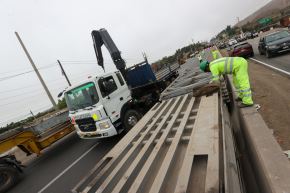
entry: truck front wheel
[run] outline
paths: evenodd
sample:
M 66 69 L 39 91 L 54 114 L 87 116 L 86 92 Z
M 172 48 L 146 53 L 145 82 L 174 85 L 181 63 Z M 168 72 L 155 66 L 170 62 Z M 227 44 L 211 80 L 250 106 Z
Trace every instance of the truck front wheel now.
M 9 165 L 1 165 L 0 168 L 0 193 L 4 193 L 5 192 L 14 185 L 18 181 L 20 176 L 20 172 L 14 167 Z
M 124 126 L 126 131 L 129 131 L 132 127 L 136 125 L 138 121 L 142 118 L 142 116 L 137 110 L 131 109 L 129 110 L 127 110 L 124 114 L 122 121 L 123 125 Z

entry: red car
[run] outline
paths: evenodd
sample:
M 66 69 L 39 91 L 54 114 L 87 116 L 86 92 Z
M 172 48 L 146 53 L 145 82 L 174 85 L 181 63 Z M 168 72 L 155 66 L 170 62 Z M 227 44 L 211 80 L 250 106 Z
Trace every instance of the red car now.
M 247 58 L 248 57 L 253 57 L 254 55 L 254 54 L 253 50 L 252 45 L 247 42 L 242 42 L 244 43 L 240 43 L 232 46 L 231 49 L 230 51 L 229 49 L 229 56 L 233 57 L 234 56 Z

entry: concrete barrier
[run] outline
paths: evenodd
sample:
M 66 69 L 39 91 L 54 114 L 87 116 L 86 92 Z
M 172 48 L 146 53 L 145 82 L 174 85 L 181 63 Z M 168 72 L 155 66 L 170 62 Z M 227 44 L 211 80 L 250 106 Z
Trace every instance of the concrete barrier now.
M 243 179 L 247 189 L 247 192 L 274 193 L 290 193 L 290 163 L 272 134 L 272 133 L 259 113 L 254 107 L 243 108 L 241 109 L 237 107 L 236 103 L 233 99 L 237 96 L 230 77 L 228 75 L 228 88 L 230 93 L 232 93 L 231 104 L 229 105 L 234 133 L 236 140 L 239 153 L 240 154 L 239 159 L 242 170 Z
M 232 77 L 229 75 L 225 77 L 230 99 L 228 106 L 231 118 L 231 123 L 237 149 L 236 155 L 237 153 L 238 162 L 241 169 L 242 180 L 245 188 L 245 192 L 266 193 L 290 193 L 290 162 L 284 154 L 280 146 L 277 142 L 260 114 L 255 107 L 241 108 L 238 107 L 234 99 L 237 97 L 235 89 L 232 81 Z M 210 61 L 212 60 L 211 54 L 208 52 L 206 59 Z M 219 52 L 219 57 L 223 57 L 222 56 Z M 217 49 L 215 46 L 213 49 Z

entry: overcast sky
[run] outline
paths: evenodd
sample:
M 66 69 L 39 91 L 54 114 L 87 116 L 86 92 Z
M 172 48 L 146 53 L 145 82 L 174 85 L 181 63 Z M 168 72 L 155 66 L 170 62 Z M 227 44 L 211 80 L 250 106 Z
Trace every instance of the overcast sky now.
M 228 25 L 234 25 L 237 21 L 237 17 L 244 18 L 268 2 L 268 0 L 182 0 L 88 0 L 0 0 L 0 7 L 0 63 L 1 67 L 0 76 L 0 126 L 5 125 L 9 122 L 21 119 L 28 116 L 30 110 L 36 113 L 52 106 L 34 72 L 30 72 L 32 68 L 13 32 L 18 32 L 45 80 L 55 99 L 58 93 L 67 86 L 65 79 L 61 74 L 60 70 L 56 63 L 57 59 L 61 60 L 66 71 L 73 84 L 91 75 L 102 73 L 102 69 L 97 66 L 91 36 L 91 30 L 102 28 L 106 28 L 121 51 L 123 57 L 127 62 L 127 66 L 142 61 L 142 51 L 147 53 L 149 62 L 153 62 L 165 56 L 171 55 L 179 48 L 189 44 L 192 40 L 196 42 L 210 39 Z M 106 50 L 105 55 L 105 66 L 108 71 L 116 70 Z M 25 73 L 14 78 L 4 79 L 19 73 Z

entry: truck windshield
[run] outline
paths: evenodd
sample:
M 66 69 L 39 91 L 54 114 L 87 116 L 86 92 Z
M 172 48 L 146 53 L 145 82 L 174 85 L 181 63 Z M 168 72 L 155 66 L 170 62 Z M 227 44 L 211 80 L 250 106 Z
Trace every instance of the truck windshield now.
M 79 109 L 85 108 L 93 105 L 97 103 L 98 103 L 99 99 L 95 86 L 96 85 L 92 82 L 81 85 L 81 86 L 78 87 L 68 91 L 65 94 L 65 99 L 67 103 L 67 105 L 70 111 L 73 111 Z

